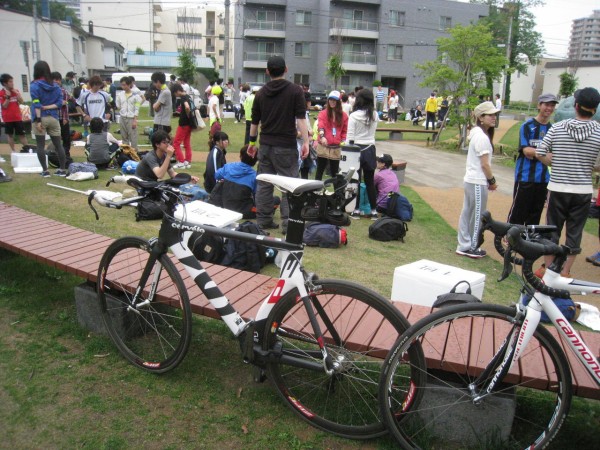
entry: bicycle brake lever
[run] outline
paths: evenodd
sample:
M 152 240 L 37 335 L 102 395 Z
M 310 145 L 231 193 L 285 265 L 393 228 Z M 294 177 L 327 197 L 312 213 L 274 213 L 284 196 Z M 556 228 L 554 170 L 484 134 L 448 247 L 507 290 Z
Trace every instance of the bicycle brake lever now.
M 88 204 L 94 213 L 96 217 L 96 220 L 99 220 L 99 216 L 95 208 L 93 207 L 92 202 L 96 194 L 96 191 L 92 191 L 88 196 Z
M 506 279 L 512 272 L 512 258 L 511 256 L 512 252 L 510 244 L 509 244 L 506 249 L 504 255 L 504 265 L 503 270 L 501 275 L 496 282 L 500 282 Z

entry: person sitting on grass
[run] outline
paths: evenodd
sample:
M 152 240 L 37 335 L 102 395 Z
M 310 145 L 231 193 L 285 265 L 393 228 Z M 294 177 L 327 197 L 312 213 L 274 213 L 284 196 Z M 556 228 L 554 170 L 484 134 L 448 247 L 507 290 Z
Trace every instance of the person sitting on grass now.
M 229 144 L 229 137 L 224 131 L 216 131 L 209 142 L 209 146 L 210 150 L 206 162 L 206 168 L 204 174 L 204 187 L 207 192 L 210 193 L 216 184 L 215 175 L 216 171 L 225 165 L 226 161 L 225 157 L 227 152 L 226 150 Z
M 97 169 L 106 169 L 112 161 L 115 155 L 119 150 L 119 143 L 115 137 L 110 133 L 104 130 L 104 123 L 102 119 L 97 117 L 91 119 L 90 124 L 90 133 L 87 138 L 86 150 L 88 151 L 88 161 L 96 165 Z
M 225 164 L 224 166 L 217 170 L 215 174 L 216 184 L 212 191 L 210 203 L 221 207 L 241 213 L 244 219 L 256 219 L 256 210 L 254 200 L 254 195 L 256 191 L 256 172 L 253 167 L 257 164 L 257 158 L 248 155 L 247 150 L 248 146 L 246 145 L 240 149 L 240 161 Z
M 392 192 L 399 193 L 399 183 L 398 178 L 394 172 L 391 169 L 393 160 L 390 154 L 382 154 L 377 157 L 377 167 L 378 171 L 374 177 L 374 183 L 377 190 L 377 203 L 376 210 L 381 213 L 385 214 L 387 213 L 388 193 Z
M 152 134 L 151 141 L 153 149 L 145 155 L 138 165 L 136 169 L 135 175 L 145 181 L 157 181 L 164 178 L 167 175 L 173 179 L 178 173 L 171 167 L 170 162 L 175 150 L 171 144 L 171 140 L 168 133 L 164 130 L 157 130 Z M 190 183 L 197 183 L 199 178 L 192 175 Z

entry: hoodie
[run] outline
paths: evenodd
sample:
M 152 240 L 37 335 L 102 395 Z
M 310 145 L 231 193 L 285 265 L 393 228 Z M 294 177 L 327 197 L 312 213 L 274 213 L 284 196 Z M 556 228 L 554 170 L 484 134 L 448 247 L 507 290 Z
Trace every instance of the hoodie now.
M 346 137 L 348 142 L 354 142 L 354 144 L 367 145 L 375 144 L 375 132 L 377 127 L 378 115 L 374 112 L 372 117 L 369 123 L 366 122 L 368 118 L 365 110 L 358 110 L 351 113 L 348 122 L 348 128 Z
M 276 79 L 269 82 L 256 93 L 252 108 L 252 124 L 258 125 L 260 122 L 260 145 L 266 145 L 290 148 L 296 149 L 296 119 L 305 119 L 306 107 L 303 88 L 284 79 Z
M 256 190 L 256 180 L 257 172 L 249 165 L 242 162 L 227 163 L 221 168 L 216 171 L 215 177 L 217 181 L 224 179 L 235 183 L 244 185 L 250 188 L 254 194 Z
M 30 93 L 32 100 L 32 106 L 34 110 L 32 113 L 32 120 L 39 116 L 35 113 L 35 109 L 41 109 L 42 106 L 46 106 L 56 104 L 59 109 L 42 110 L 40 117 L 51 116 L 58 120 L 59 118 L 59 113 L 63 102 L 63 98 L 61 88 L 57 85 L 53 83 L 51 85 L 41 78 L 32 82 L 30 88 Z
M 591 175 L 600 153 L 600 123 L 593 120 L 567 119 L 553 125 L 548 132 L 537 149 L 537 153 L 543 156 L 548 153 L 552 153 L 552 168 L 548 190 L 558 192 L 581 194 L 593 194 L 592 180 Z

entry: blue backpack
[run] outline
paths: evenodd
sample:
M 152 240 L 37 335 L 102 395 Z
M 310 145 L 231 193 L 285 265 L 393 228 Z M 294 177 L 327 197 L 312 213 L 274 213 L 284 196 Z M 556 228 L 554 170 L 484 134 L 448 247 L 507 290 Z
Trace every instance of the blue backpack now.
M 553 301 L 558 308 L 568 321 L 574 320 L 578 317 L 580 310 L 580 305 L 576 304 L 572 299 L 568 298 L 552 298 Z M 531 295 L 523 295 L 521 301 L 523 305 L 528 305 L 531 299 Z M 541 316 L 541 321 L 549 323 L 552 322 L 543 310 Z
M 389 192 L 388 195 L 388 199 L 386 215 L 390 217 L 396 218 L 401 220 L 405 222 L 411 221 L 413 217 L 413 206 L 406 197 L 401 194 L 394 192 Z

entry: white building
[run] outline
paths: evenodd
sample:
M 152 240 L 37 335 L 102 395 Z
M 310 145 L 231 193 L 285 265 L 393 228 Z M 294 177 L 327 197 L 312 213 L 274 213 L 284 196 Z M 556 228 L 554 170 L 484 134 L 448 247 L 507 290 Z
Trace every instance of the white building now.
M 577 88 L 590 87 L 594 87 L 600 90 L 600 60 L 592 61 L 588 60 L 580 61 L 573 61 L 565 60 L 563 61 L 549 62 L 545 65 L 544 72 L 544 91 L 558 95 L 560 87 L 560 75 L 566 71 L 575 75 L 577 79 Z
M 562 60 L 551 58 L 542 58 L 536 66 L 528 65 L 525 73 L 516 72 L 511 75 L 511 102 L 517 101 L 519 102 L 536 103 L 539 96 L 543 93 L 552 93 L 557 94 L 558 90 L 555 91 L 546 89 L 545 82 L 546 64 L 552 62 L 559 62 Z

